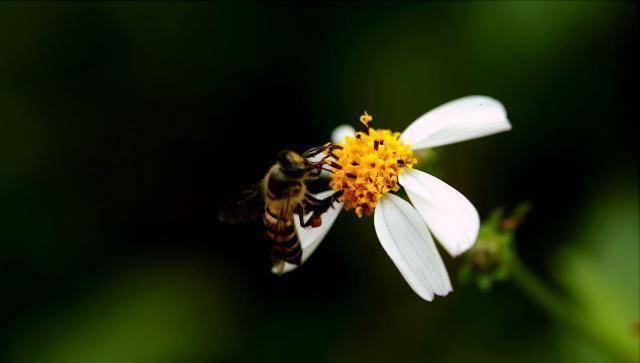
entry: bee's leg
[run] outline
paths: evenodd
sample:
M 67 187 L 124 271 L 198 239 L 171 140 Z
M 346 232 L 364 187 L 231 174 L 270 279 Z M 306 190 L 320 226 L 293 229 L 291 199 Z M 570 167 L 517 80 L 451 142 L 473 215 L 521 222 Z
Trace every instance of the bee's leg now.
M 321 161 L 317 162 L 308 162 L 309 167 L 311 171 L 309 175 L 311 177 L 316 177 L 320 176 L 320 175 L 323 170 L 331 173 L 335 173 L 335 170 L 339 170 L 343 167 L 337 163 L 333 160 L 325 160 L 332 156 L 327 154 Z
M 344 148 L 343 147 L 339 145 L 333 143 L 329 143 L 325 146 L 327 146 L 327 154 L 331 157 L 337 160 L 339 159 L 337 155 L 332 151 L 336 150 L 340 150 Z
M 321 203 L 322 200 L 317 198 L 311 194 L 310 193 L 306 193 L 305 196 L 305 200 L 310 203 L 315 204 Z
M 342 167 L 334 161 L 338 159 L 333 150 L 342 149 L 342 146 L 337 145 L 330 142 L 322 146 L 309 149 L 301 155 L 306 158 L 310 172 L 309 176 L 313 178 L 320 177 L 322 170 L 324 170 L 334 174 L 334 169 L 341 169 Z M 310 160 L 310 159 L 323 153 L 325 154 L 318 160 Z M 332 158 L 335 160 L 326 160 Z M 329 168 L 325 168 L 326 165 Z
M 333 203 L 337 201 L 344 192 L 340 190 L 327 197 L 323 199 L 319 199 L 308 193 L 305 196 L 305 211 L 313 212 L 311 216 L 306 222 L 300 224 L 305 228 L 310 226 L 317 227 L 321 225 L 321 218 L 322 214 L 326 213 L 330 207 L 332 207 Z
M 308 158 L 313 157 L 331 148 L 333 144 L 329 142 L 329 143 L 319 147 L 315 147 L 307 150 L 301 155 L 305 158 Z
M 315 211 L 313 213 L 306 222 L 305 222 L 300 225 L 304 228 L 312 227 L 313 228 L 319 227 L 322 223 L 321 216 L 322 215 Z
M 314 147 L 302 153 L 303 158 L 311 158 L 321 153 L 326 152 L 327 152 L 327 157 L 330 156 L 336 157 L 334 153 L 333 155 L 333 150 L 338 150 L 342 149 L 342 146 L 334 144 L 335 143 L 329 142 L 321 146 L 315 147 Z
M 294 215 L 295 213 L 298 217 L 300 225 L 303 226 L 305 225 L 304 216 L 304 208 L 302 204 L 298 204 L 294 210 Z
M 333 169 L 330 168 L 336 166 L 332 166 L 333 162 L 331 162 L 331 164 L 322 163 L 314 164 L 310 164 L 309 170 L 310 168 L 309 175 L 308 173 L 309 178 L 317 178 L 321 175 L 322 171 L 325 171 L 332 174 L 335 173 L 335 169 Z M 336 169 L 341 169 L 341 167 L 337 167 Z
M 315 147 L 307 150 L 300 155 L 305 158 L 310 158 L 320 154 L 326 150 L 325 146 L 321 146 L 323 147 Z
M 308 175 L 311 178 L 317 178 L 321 175 L 322 169 L 323 171 L 322 165 L 318 166 L 311 164 L 310 163 L 310 168 L 311 170 Z
M 310 226 L 316 227 L 320 225 L 321 224 L 314 225 L 314 220 L 313 222 L 314 216 L 316 214 L 312 214 L 308 221 L 305 222 L 304 217 L 305 212 L 311 212 L 311 210 L 307 210 L 306 206 L 308 205 L 308 202 L 305 200 L 294 209 L 294 214 L 296 214 L 299 220 L 300 225 L 304 228 L 306 228 Z M 308 193 L 305 195 L 309 195 Z
M 333 150 L 337 150 L 342 149 L 342 146 L 329 142 L 320 147 L 316 147 L 309 149 L 302 154 L 304 158 L 308 159 L 318 155 L 322 153 L 327 153 L 323 157 L 319 162 L 324 162 L 327 158 L 332 157 L 338 159 Z
M 314 209 L 317 206 L 321 206 L 324 207 L 325 205 L 327 210 L 332 204 L 332 203 L 336 201 L 343 195 L 344 191 L 342 190 L 338 190 L 329 196 L 325 198 L 321 199 L 316 198 L 316 197 L 309 193 L 305 193 L 305 200 L 309 202 Z

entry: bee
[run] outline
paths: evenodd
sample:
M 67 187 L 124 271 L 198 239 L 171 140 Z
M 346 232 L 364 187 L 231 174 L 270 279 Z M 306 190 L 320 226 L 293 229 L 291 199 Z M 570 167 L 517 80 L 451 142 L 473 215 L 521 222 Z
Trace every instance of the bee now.
M 323 170 L 333 171 L 322 167 L 328 165 L 336 167 L 336 163 L 331 158 L 336 158 L 332 150 L 342 148 L 330 142 L 322 146 L 310 149 L 301 154 L 290 150 L 284 150 L 278 153 L 276 161 L 260 181 L 223 205 L 219 215 L 220 221 L 228 223 L 236 223 L 254 220 L 261 216 L 266 230 L 265 234 L 271 241 L 271 255 L 273 270 L 278 274 L 282 274 L 286 262 L 299 266 L 302 262 L 302 249 L 295 230 L 294 219 L 297 214 L 300 225 L 305 228 L 310 227 L 314 228 L 322 225 L 321 217 L 333 204 L 342 195 L 342 191 L 338 191 L 323 199 L 318 199 L 309 193 L 306 182 L 312 179 L 318 178 Z M 305 222 L 305 215 L 312 214 Z

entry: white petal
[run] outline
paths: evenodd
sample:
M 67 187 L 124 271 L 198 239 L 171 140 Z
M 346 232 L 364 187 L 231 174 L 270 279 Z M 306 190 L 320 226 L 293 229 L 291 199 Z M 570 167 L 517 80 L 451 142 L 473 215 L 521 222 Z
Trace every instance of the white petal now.
M 326 155 L 324 152 L 322 152 L 318 154 L 308 158 L 306 159 L 309 160 L 311 162 L 316 163 L 321 161 Z
M 399 175 L 399 182 L 405 189 L 411 201 L 425 221 L 429 229 L 444 248 L 454 257 L 470 249 L 477 239 L 480 223 L 478 212 L 472 204 L 459 192 L 447 184 L 435 177 L 418 170 L 409 170 Z
M 338 143 L 344 141 L 347 137 L 352 136 L 355 134 L 355 130 L 352 126 L 348 125 L 344 125 L 338 126 L 332 133 L 331 138 L 334 143 Z
M 505 109 L 499 101 L 485 96 L 469 96 L 449 102 L 430 111 L 420 117 L 407 127 L 399 139 L 410 145 L 415 150 L 430 147 L 435 147 L 476 138 L 504 131 L 510 130 L 511 126 L 507 118 Z
M 377 235 L 383 247 L 410 286 L 419 296 L 428 301 L 433 300 L 434 294 L 441 296 L 447 295 L 452 289 L 447 271 L 426 226 L 418 213 L 408 202 L 393 194 L 388 194 L 379 201 L 374 213 L 374 223 Z
M 315 250 L 332 226 L 343 207 L 343 203 L 334 203 L 334 207 L 329 209 L 326 213 L 322 215 L 322 224 L 316 228 L 303 228 L 300 224 L 297 215 L 294 220 L 297 234 L 302 248 L 302 264 L 306 261 Z M 317 199 L 322 199 L 329 196 L 335 192 L 332 190 L 328 190 L 314 195 Z M 290 263 L 285 263 L 283 273 L 287 273 L 299 267 Z M 306 220 L 311 214 L 307 214 L 305 217 Z

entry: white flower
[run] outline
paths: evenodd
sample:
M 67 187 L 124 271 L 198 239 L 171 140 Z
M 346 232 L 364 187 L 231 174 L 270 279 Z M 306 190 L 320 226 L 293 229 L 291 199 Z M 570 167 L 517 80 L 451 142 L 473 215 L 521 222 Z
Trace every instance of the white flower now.
M 336 170 L 332 184 L 334 189 L 347 190 L 340 203 L 323 215 L 321 227 L 305 229 L 296 222 L 296 227 L 303 251 L 303 262 L 313 253 L 330 228 L 345 204 L 350 209 L 355 209 L 358 215 L 373 213 L 375 230 L 382 246 L 412 289 L 425 300 L 431 301 L 435 295 L 443 296 L 452 291 L 450 279 L 432 238 L 432 234 L 450 255 L 457 256 L 471 248 L 477 238 L 480 222 L 476 209 L 461 193 L 437 178 L 411 167 L 415 160 L 411 151 L 445 145 L 506 131 L 511 129 L 504 107 L 499 101 L 485 96 L 468 96 L 445 104 L 426 113 L 412 123 L 399 135 L 386 130 L 369 130 L 354 137 L 355 130 L 349 126 L 340 126 L 332 134 L 333 141 L 346 146 L 339 158 L 344 169 Z M 405 189 L 411 203 L 391 193 L 399 188 L 397 183 Z M 365 114 L 361 120 L 367 127 L 371 117 Z M 329 195 L 334 191 L 327 191 L 316 195 L 319 199 Z M 286 264 L 285 272 L 295 269 L 296 265 Z

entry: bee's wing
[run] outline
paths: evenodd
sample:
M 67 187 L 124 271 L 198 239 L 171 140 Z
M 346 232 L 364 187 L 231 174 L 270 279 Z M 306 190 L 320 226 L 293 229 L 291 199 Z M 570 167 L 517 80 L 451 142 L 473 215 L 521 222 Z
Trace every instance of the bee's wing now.
M 220 221 L 233 224 L 242 222 L 246 222 L 254 220 L 264 213 L 264 200 L 262 184 L 262 179 L 261 181 L 252 185 L 237 195 L 233 197 L 224 203 L 221 208 L 218 216 Z

